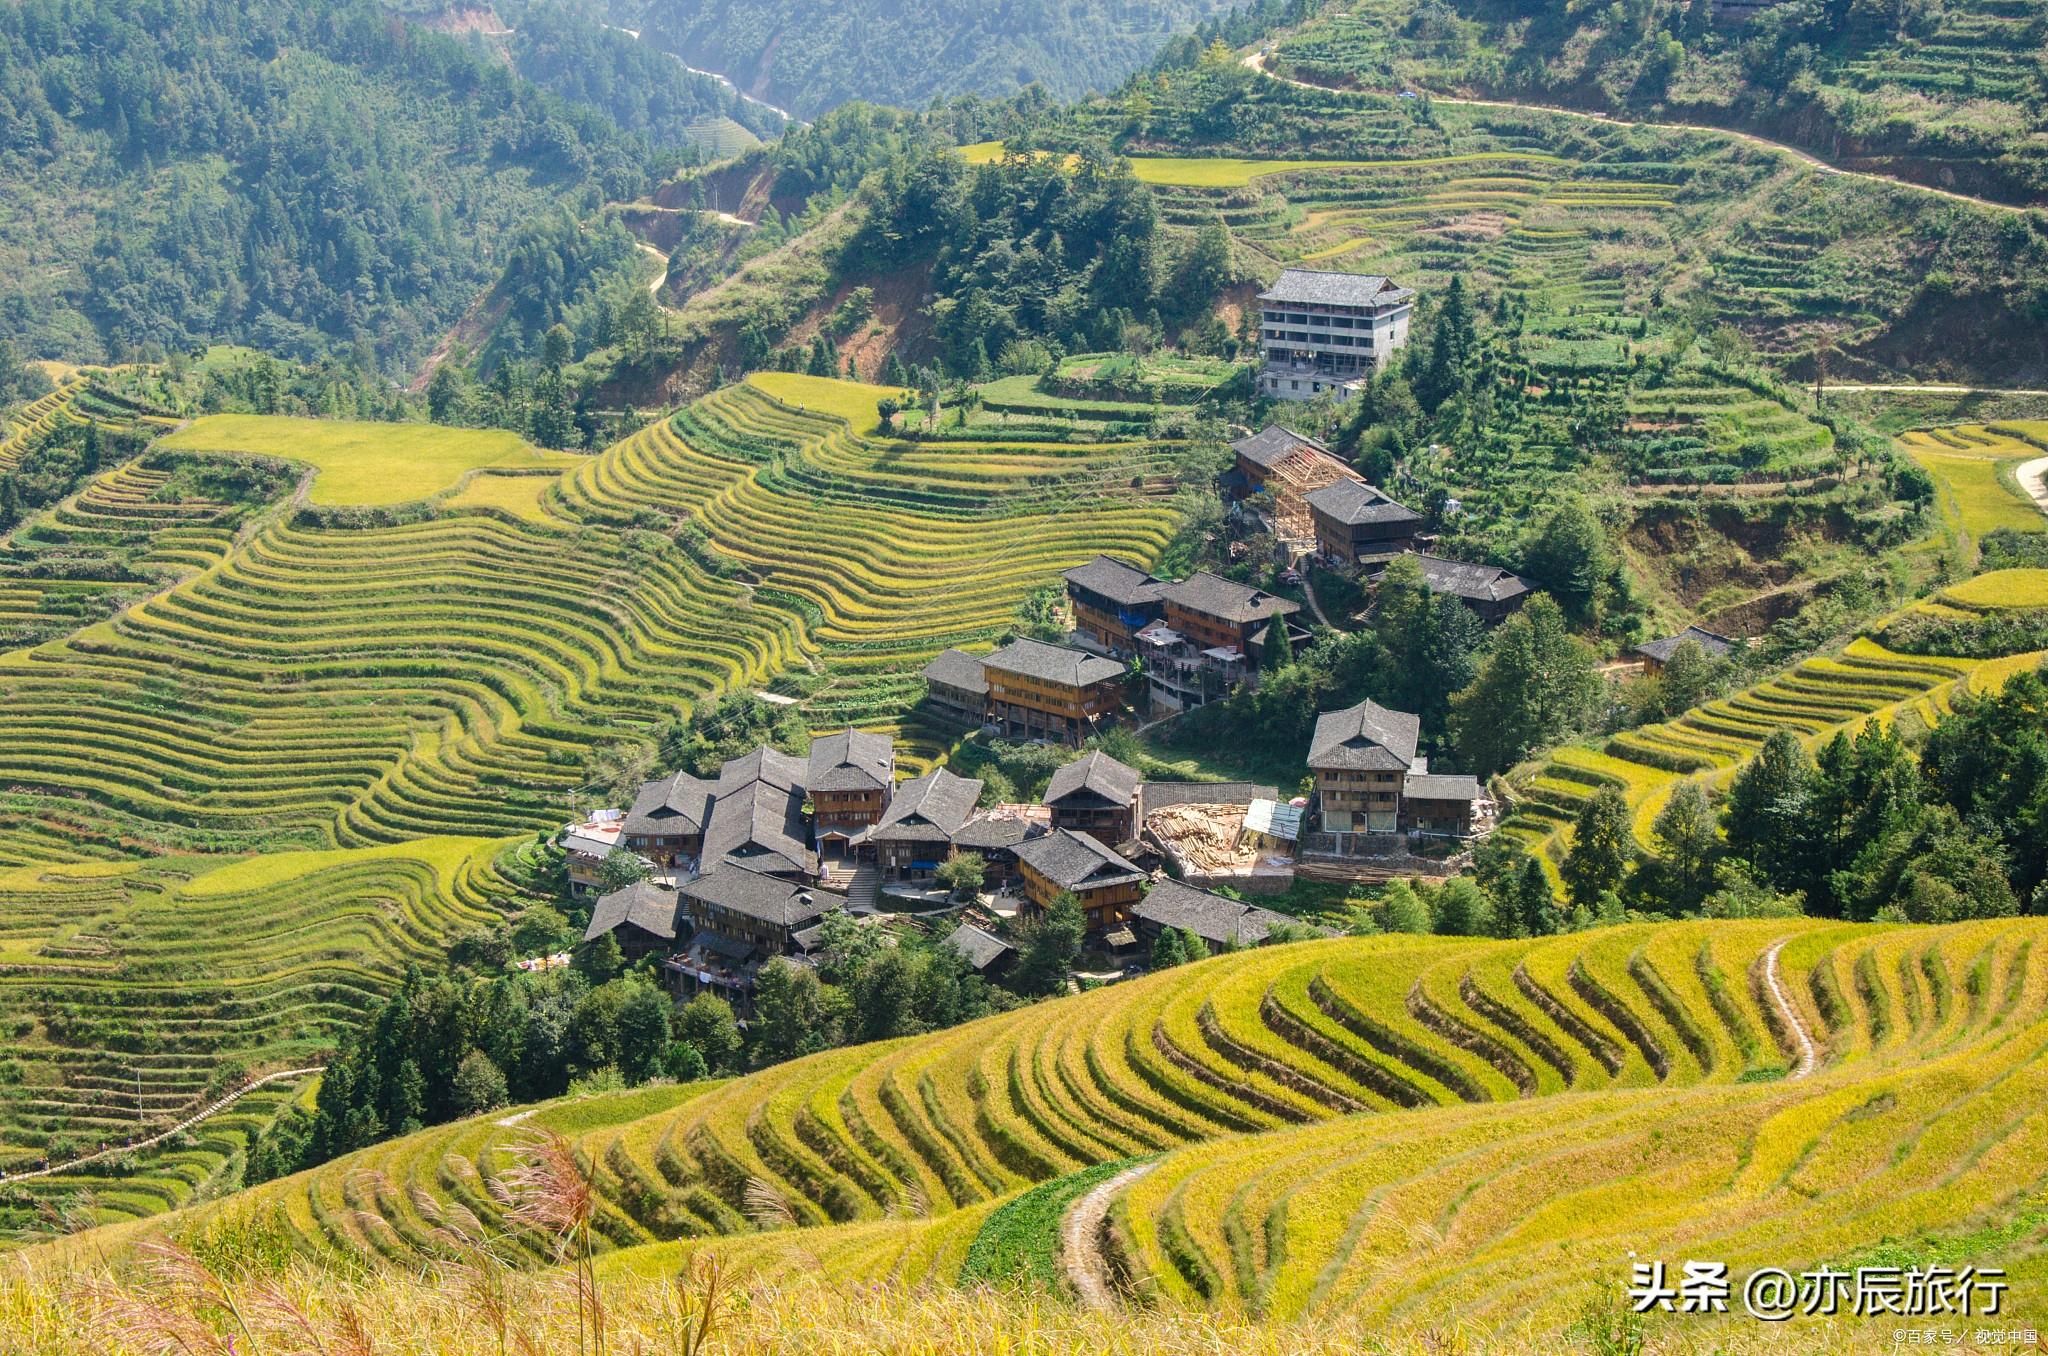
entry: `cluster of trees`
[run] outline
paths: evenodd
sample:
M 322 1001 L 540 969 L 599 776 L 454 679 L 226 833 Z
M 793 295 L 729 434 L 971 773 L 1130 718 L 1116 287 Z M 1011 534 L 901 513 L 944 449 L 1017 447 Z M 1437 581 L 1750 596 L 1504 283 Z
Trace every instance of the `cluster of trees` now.
M 488 378 L 479 381 L 470 368 L 456 361 L 437 365 L 426 392 L 427 414 L 434 422 L 453 425 L 508 428 L 521 433 L 540 446 L 554 448 L 598 448 L 632 428 L 636 420 L 600 416 L 591 408 L 590 393 L 573 382 L 566 368 L 573 352 L 573 339 L 566 326 L 558 324 L 546 331 L 534 360 L 507 360 L 496 363 Z
M 147 435 L 105 432 L 97 424 L 61 422 L 33 439 L 12 468 L 0 474 L 0 533 L 13 528 L 38 509 L 61 500 L 106 467 L 138 455 L 147 440 Z
M 1228 234 L 1218 225 L 1171 246 L 1159 229 L 1155 200 L 1150 190 L 1100 149 L 1083 154 L 1069 167 L 1054 157 L 1015 154 L 988 164 L 969 166 L 956 153 L 934 148 L 888 163 L 865 183 L 859 196 L 866 210 L 863 226 L 844 250 L 838 269 L 846 277 L 887 271 L 930 259 L 932 329 L 946 373 L 978 380 L 995 375 L 994 359 L 1015 339 L 1049 340 L 1055 353 L 1147 347 L 1158 337 L 1204 315 L 1233 270 Z
M 1914 749 L 1895 730 L 1872 723 L 1853 736 L 1839 732 L 1814 755 L 1790 732 L 1778 731 L 1737 775 L 1718 808 L 1698 781 L 1681 782 L 1651 827 L 1652 852 L 1639 854 L 1629 832 L 1629 812 L 1620 791 L 1606 788 L 1581 811 L 1563 873 L 1573 902 L 1593 909 L 1630 907 L 1653 913 L 1738 915 L 1766 911 L 1797 911 L 1858 921 L 1898 919 L 1930 923 L 2048 911 L 2048 837 L 2048 686 L 2040 674 L 2022 674 L 1997 695 L 1965 700 Z

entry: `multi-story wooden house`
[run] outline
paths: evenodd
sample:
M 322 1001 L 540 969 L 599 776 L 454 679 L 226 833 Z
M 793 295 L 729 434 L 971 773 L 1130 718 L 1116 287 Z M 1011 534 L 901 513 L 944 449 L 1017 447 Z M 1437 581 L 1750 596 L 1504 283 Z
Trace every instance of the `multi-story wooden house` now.
M 987 717 L 988 684 L 984 674 L 982 657 L 969 654 L 956 648 L 948 648 L 932 659 L 922 671 L 927 691 L 927 709 L 940 720 L 980 727 Z
M 1202 570 L 1183 581 L 1169 585 L 1165 591 L 1165 624 L 1196 650 L 1233 650 L 1254 661 L 1262 654 L 1272 625 L 1287 625 L 1287 619 L 1299 611 L 1301 604 Z
M 812 808 L 813 841 L 821 860 L 841 860 L 850 855 L 853 841 L 882 820 L 889 805 L 895 782 L 893 741 L 885 735 L 849 729 L 813 739 L 804 786 Z
M 1121 561 L 1099 555 L 1088 563 L 1066 571 L 1064 577 L 1077 631 L 1112 654 L 1127 655 L 1135 651 L 1135 634 L 1163 615 L 1165 582 Z
M 1042 802 L 1050 809 L 1052 827 L 1088 834 L 1112 849 L 1136 839 L 1141 776 L 1133 769 L 1097 749 L 1059 768 L 1053 775 Z
M 1411 549 L 1416 536 L 1426 521 L 1423 515 L 1399 503 L 1376 488 L 1358 480 L 1342 478 L 1306 495 L 1319 554 L 1354 565 L 1363 558 L 1385 558 Z
M 728 863 L 716 866 L 679 888 L 680 920 L 693 931 L 686 951 L 667 962 L 667 968 L 685 994 L 704 988 L 719 991 L 744 1012 L 749 1008 L 759 967 L 778 956 L 796 955 L 800 950 L 796 935 L 845 902 L 843 897 L 816 890 L 799 882 Z
M 1077 745 L 1089 736 L 1115 723 L 1124 708 L 1124 689 L 1128 671 L 1125 664 L 1080 650 L 1021 638 L 983 658 L 982 665 L 988 688 L 988 718 L 1011 738 L 1048 739 Z
M 1121 927 L 1128 921 L 1131 908 L 1138 902 L 1148 877 L 1139 867 L 1088 835 L 1057 829 L 1041 837 L 1028 840 L 1016 848 L 1025 897 L 1024 912 L 1028 915 L 1050 907 L 1062 893 L 1073 895 L 1080 904 L 1088 931 L 1099 933 Z
M 1242 499 L 1268 491 L 1277 492 L 1295 487 L 1357 477 L 1357 472 L 1320 441 L 1278 425 L 1269 425 L 1256 434 L 1231 442 L 1234 475 L 1225 478 L 1233 498 Z
M 624 820 L 623 845 L 661 867 L 691 870 L 701 856 L 705 828 L 708 822 L 716 783 L 679 772 L 642 784 Z
M 880 822 L 863 836 L 862 844 L 871 848 L 883 877 L 892 880 L 928 878 L 954 851 L 954 838 L 972 816 L 984 785 L 981 780 L 962 778 L 942 768 L 901 784 Z
M 1415 714 L 1392 711 L 1369 700 L 1344 710 L 1320 714 L 1312 738 L 1308 764 L 1315 780 L 1317 808 L 1324 832 L 1390 834 L 1399 831 L 1402 784 L 1415 761 L 1421 720 Z

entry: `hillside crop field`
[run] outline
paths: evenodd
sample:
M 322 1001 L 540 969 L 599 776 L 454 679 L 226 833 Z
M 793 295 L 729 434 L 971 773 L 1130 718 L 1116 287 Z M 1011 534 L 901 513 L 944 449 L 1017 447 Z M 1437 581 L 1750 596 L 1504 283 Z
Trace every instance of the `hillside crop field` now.
M 854 432 L 875 425 L 874 388 L 776 375 L 724 390 L 553 478 L 528 512 L 495 504 L 387 524 L 373 516 L 330 525 L 307 514 L 270 520 L 200 572 L 110 618 L 0 660 L 0 863 L 25 865 L 180 850 L 361 846 L 448 834 L 514 835 L 560 824 L 590 749 L 629 738 L 711 696 L 798 675 L 814 725 L 902 726 L 923 662 L 946 645 L 993 641 L 1030 588 L 1100 551 L 1153 560 L 1175 530 L 1166 449 L 1156 445 L 902 444 Z M 402 428 L 357 460 L 351 434 L 321 445 L 369 497 L 389 502 L 450 486 L 474 452 L 413 462 L 404 449 L 431 441 L 429 430 Z M 938 740 L 909 730 L 912 758 L 937 754 Z M 679 542 L 636 527 L 692 525 Z
M 578 463 L 579 457 L 533 448 L 516 435 L 502 430 L 451 429 L 440 426 L 321 420 L 276 416 L 231 414 L 204 416 L 160 441 L 165 449 L 213 453 L 243 453 L 275 457 L 307 464 L 316 471 L 310 496 L 313 503 L 335 506 L 383 506 L 427 498 L 479 470 L 563 469 Z
M 1228 956 L 921 1038 L 830 1052 L 733 1081 L 551 1104 L 529 1117 L 485 1117 L 398 1140 L 221 1202 L 79 1240 L 116 1253 L 163 1229 L 199 1248 L 432 1264 L 438 1218 L 460 1205 L 535 1259 L 541 1242 L 506 1224 L 504 1179 L 533 1120 L 571 1137 L 599 1184 L 605 1275 L 663 1277 L 707 1249 L 747 1275 L 906 1284 L 955 1281 L 977 1248 L 1044 1253 L 1028 1232 L 1058 1228 L 1063 1209 L 1004 1210 L 1035 1186 L 1138 1158 L 1150 1168 L 1117 1180 L 1105 1243 L 1112 1267 L 1157 1309 L 1292 1321 L 1311 1316 L 1390 1329 L 1439 1313 L 1473 1332 L 1557 1333 L 1603 1281 L 1625 1280 L 1628 1257 L 1711 1257 L 1749 1268 L 1953 1257 L 2012 1267 L 2008 1313 L 2033 1313 L 2046 1294 L 2037 1257 L 2047 985 L 2043 924 L 2031 918 L 1933 928 L 1786 921 L 1647 924 L 1518 943 L 1395 936 L 1302 943 Z M 68 1242 L 45 1251 L 50 1266 L 82 1254 Z
M 1992 531 L 2002 529 L 2036 533 L 2048 528 L 2048 517 L 2008 481 L 2014 468 L 2043 455 L 2042 449 L 1994 426 L 1963 425 L 1902 434 L 1899 440 L 1916 462 L 1935 479 L 1940 489 L 1940 503 L 1945 520 L 1968 535 L 1979 538 Z
M 224 1066 L 287 1069 L 306 1065 L 373 1002 L 395 989 L 407 965 L 436 966 L 456 935 L 498 918 L 518 892 L 493 865 L 513 845 L 472 838 L 425 838 L 385 847 L 267 855 L 216 866 L 200 858 L 15 868 L 0 874 L 0 1027 L 8 1031 L 0 1102 L 0 1238 L 33 1226 L 40 1202 L 70 1210 L 69 1228 L 153 1214 L 190 1201 L 227 1171 L 294 1089 L 273 1083 L 162 1147 L 65 1169 L 75 1157 L 153 1134 L 228 1087 L 214 1081 Z M 22 1177 L 47 1163 L 60 1169 L 47 1176 Z

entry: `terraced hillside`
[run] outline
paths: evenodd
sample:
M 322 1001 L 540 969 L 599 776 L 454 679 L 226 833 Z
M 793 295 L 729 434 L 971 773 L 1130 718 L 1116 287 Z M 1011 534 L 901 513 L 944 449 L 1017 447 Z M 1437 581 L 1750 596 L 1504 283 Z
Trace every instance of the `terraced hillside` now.
M 381 848 L 267 856 L 221 865 L 192 858 L 0 872 L 0 1029 L 8 1032 L 0 1071 L 0 1238 L 32 1225 L 45 1205 L 88 1223 L 159 1213 L 188 1201 L 239 1154 L 292 1090 L 288 1083 L 269 1086 L 164 1147 L 64 1170 L 79 1156 L 153 1136 L 226 1091 L 222 1071 L 237 1066 L 253 1071 L 305 1067 L 374 1000 L 393 990 L 407 965 L 438 966 L 455 936 L 499 917 L 519 892 L 493 865 L 507 845 L 474 838 L 440 838 Z M 28 1179 L 21 1174 L 48 1164 L 58 1170 Z
M 1906 432 L 1898 439 L 1912 458 L 1936 480 L 1944 520 L 1952 530 L 1974 539 L 2001 528 L 2031 533 L 2048 529 L 2048 519 L 2012 478 L 2016 468 L 2044 455 L 2042 440 L 2048 437 L 2048 429 L 2038 424 L 2005 424 L 1997 425 L 1965 425 Z
M 1941 720 L 1960 690 L 1989 691 L 2013 674 L 2039 665 L 2039 653 L 1988 660 L 1894 654 L 1867 637 L 1852 641 L 1839 655 L 1817 657 L 1734 695 L 1690 710 L 1676 719 L 1622 732 L 1597 745 L 1564 746 L 1533 768 L 1520 769 L 1510 778 L 1520 799 L 1502 831 L 1520 838 L 1554 867 L 1568 849 L 1569 825 L 1602 785 L 1619 786 L 1630 803 L 1637 837 L 1647 844 L 1650 825 L 1680 780 L 1697 774 L 1718 779 L 1756 753 L 1774 730 L 1789 729 L 1811 744 L 1871 720 L 1916 723 L 1923 729 Z
M 510 835 L 558 824 L 589 752 L 714 695 L 804 668 L 817 723 L 891 724 L 907 705 L 916 666 L 944 645 L 992 636 L 1030 588 L 1101 549 L 1150 560 L 1172 535 L 1174 510 L 1142 492 L 1167 489 L 1165 449 L 949 445 L 937 452 L 860 435 L 875 422 L 873 390 L 814 379 L 767 377 L 720 393 L 586 462 L 524 511 L 488 503 L 421 514 L 318 508 L 266 524 L 214 565 L 109 619 L 0 662 L 0 864 L 36 864 L 178 849 L 360 846 L 442 834 Z M 87 498 L 110 504 L 134 483 L 109 481 Z M 289 457 L 290 447 L 239 448 Z
M 1645 362 L 1670 348 L 1658 310 L 1730 229 L 1702 221 L 1700 203 L 1743 192 L 1770 202 L 1768 172 L 1736 156 L 1618 131 L 1561 137 L 1555 128 L 1508 119 L 1489 126 L 1452 114 L 1439 138 L 1448 155 L 1402 147 L 1402 158 L 1269 159 L 1136 157 L 1132 168 L 1159 191 L 1164 218 L 1189 229 L 1221 219 L 1267 271 L 1286 265 L 1386 274 L 1435 295 L 1457 276 L 1472 293 L 1521 309 L 1493 409 L 1495 436 L 1459 445 L 1442 464 L 1412 463 L 1404 492 L 1418 497 L 1438 488 L 1460 499 L 1475 532 L 1504 521 L 1523 497 L 1587 478 L 1643 501 L 1667 495 L 1806 496 L 1853 479 L 1830 430 L 1802 403 L 1696 349 L 1664 362 Z M 1715 258 L 1713 302 L 1772 347 L 1793 345 L 1810 307 L 1775 281 L 1756 282 Z M 1588 428 L 1574 402 L 1592 398 L 1619 405 L 1610 427 Z M 1371 133 L 1345 121 L 1345 141 L 1373 144 Z M 1830 305 L 1825 312 L 1841 324 L 1853 311 Z M 1673 247 L 1654 253 L 1643 245 L 1666 239 Z
M 953 1276 L 978 1233 L 1016 1228 L 1003 1206 L 1031 1188 L 1107 1162 L 1152 1158 L 1157 1166 L 1121 1184 L 1107 1237 L 1116 1269 L 1153 1299 L 1290 1314 L 1362 1307 L 1387 1315 L 1454 1295 L 1494 1320 L 1551 1312 L 1552 1287 L 1583 1293 L 1588 1258 L 1724 1245 L 1732 1261 L 1789 1264 L 1849 1256 L 1886 1238 L 1982 1226 L 2031 1200 L 2048 1123 L 2038 1111 L 2048 973 L 2038 919 L 1928 929 L 1798 922 L 1646 924 L 1518 943 L 1397 936 L 1301 943 L 1220 958 L 917 1039 L 829 1052 L 724 1084 L 557 1105 L 540 1113 L 576 1142 L 604 1194 L 600 1231 L 615 1268 L 662 1272 L 705 1235 L 745 1235 L 718 1248 L 736 1262 L 855 1278 Z M 434 1226 L 456 1203 L 498 1228 L 524 1117 L 487 1117 L 388 1144 L 166 1222 L 189 1239 L 260 1236 L 322 1258 L 341 1253 L 413 1264 L 440 1254 Z M 132 1229 L 89 1241 L 118 1248 L 141 1235 Z

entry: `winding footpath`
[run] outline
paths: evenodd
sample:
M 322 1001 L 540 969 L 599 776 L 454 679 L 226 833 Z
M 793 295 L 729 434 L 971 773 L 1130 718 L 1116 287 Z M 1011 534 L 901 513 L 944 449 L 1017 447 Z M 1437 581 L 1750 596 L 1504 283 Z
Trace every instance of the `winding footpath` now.
M 1111 1204 L 1122 1190 L 1151 1171 L 1156 1163 L 1148 1162 L 1129 1167 L 1093 1187 L 1070 1207 L 1061 1224 L 1060 1249 L 1062 1269 L 1082 1308 L 1103 1311 L 1116 1305 L 1110 1267 L 1100 1245 L 1103 1229 Z
M 1735 129 L 1702 124 L 1643 120 L 1549 104 L 1457 97 L 1427 91 L 1427 97 L 1434 103 L 1475 107 L 1538 112 L 1624 126 L 1636 126 L 1662 131 L 1698 133 L 1726 137 L 1787 157 L 1816 172 L 1853 178 L 1932 195 L 1996 212 L 2019 213 L 2030 209 L 1871 171 L 1849 169 L 1826 161 L 1799 147 Z M 1261 48 L 1243 58 L 1243 65 L 1270 79 L 1299 88 L 1327 94 L 1369 94 L 1365 91 L 1317 84 L 1273 73 L 1265 68 L 1269 52 Z
M 1787 1030 L 1793 1035 L 1799 1050 L 1797 1062 L 1787 1075 L 1788 1080 L 1808 1077 L 1814 1072 L 1817 1060 L 1817 1049 L 1801 1015 L 1786 993 L 1781 982 L 1779 968 L 1779 954 L 1789 938 L 1784 938 L 1773 944 L 1764 954 L 1764 979 L 1774 1007 Z
M 146 1150 L 221 1112 L 245 1096 L 273 1082 L 297 1078 L 322 1072 L 321 1065 L 306 1068 L 277 1071 L 255 1079 L 167 1129 L 140 1141 L 99 1150 L 94 1153 L 43 1168 L 7 1175 L 0 1179 L 10 1183 L 70 1173 L 82 1167 L 118 1155 Z

